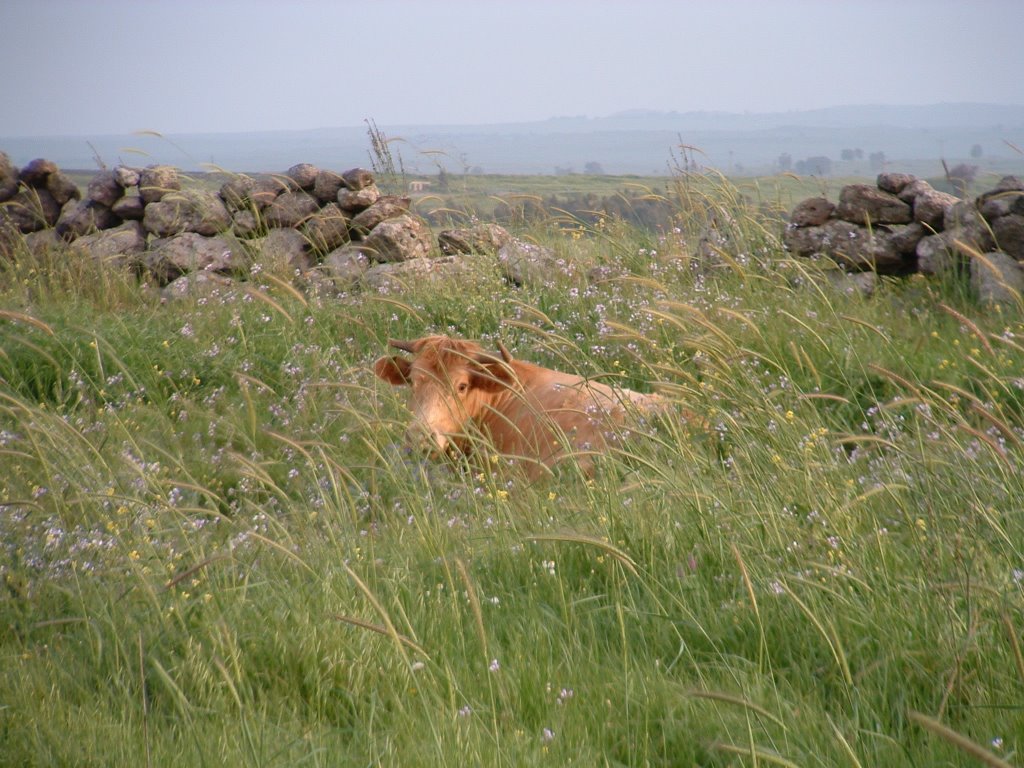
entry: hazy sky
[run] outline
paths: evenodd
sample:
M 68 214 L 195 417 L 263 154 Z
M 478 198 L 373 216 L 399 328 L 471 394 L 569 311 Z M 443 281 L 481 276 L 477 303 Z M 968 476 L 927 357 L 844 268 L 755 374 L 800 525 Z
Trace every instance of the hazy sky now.
M 526 121 L 564 115 L 602 116 L 628 109 L 695 111 L 784 111 L 846 104 L 950 102 L 1024 103 L 1024 0 L 656 0 L 245 0 L 0 0 L 0 136 L 123 133 L 146 129 L 169 133 L 356 126 L 371 117 L 381 126 Z

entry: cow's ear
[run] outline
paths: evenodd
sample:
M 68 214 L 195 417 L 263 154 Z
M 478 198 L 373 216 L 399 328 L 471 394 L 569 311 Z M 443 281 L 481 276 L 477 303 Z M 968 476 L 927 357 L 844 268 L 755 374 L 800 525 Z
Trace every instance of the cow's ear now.
M 516 377 L 515 373 L 510 365 L 496 358 L 478 359 L 472 375 L 472 385 L 485 391 L 494 391 L 507 388 L 513 383 Z
M 396 386 L 410 384 L 410 377 L 411 364 L 408 359 L 398 356 L 384 357 L 377 360 L 374 365 L 374 372 L 379 378 Z

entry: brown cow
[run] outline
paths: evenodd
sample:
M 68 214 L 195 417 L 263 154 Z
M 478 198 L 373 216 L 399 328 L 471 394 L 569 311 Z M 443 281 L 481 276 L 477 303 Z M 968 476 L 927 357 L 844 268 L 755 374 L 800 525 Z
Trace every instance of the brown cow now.
M 393 341 L 388 344 L 413 356 L 383 357 L 375 362 L 375 375 L 394 385 L 412 385 L 410 406 L 414 420 L 407 433 L 408 444 L 441 455 L 454 449 L 469 454 L 476 440 L 484 436 L 497 451 L 522 465 L 528 477 L 534 479 L 567 455 L 576 455 L 584 472 L 593 471 L 593 456 L 617 441 L 628 410 L 647 412 L 661 408 L 662 400 L 656 395 L 647 395 L 610 386 L 515 359 L 499 344 L 500 354 L 488 353 L 476 343 L 442 336 L 430 336 L 409 342 Z

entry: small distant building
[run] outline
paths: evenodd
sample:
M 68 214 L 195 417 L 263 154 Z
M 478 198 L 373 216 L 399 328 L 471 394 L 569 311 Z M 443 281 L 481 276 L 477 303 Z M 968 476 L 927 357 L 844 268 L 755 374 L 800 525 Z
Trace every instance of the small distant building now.
M 409 182 L 409 193 L 420 193 L 432 186 L 432 182 L 423 180 L 414 180 Z

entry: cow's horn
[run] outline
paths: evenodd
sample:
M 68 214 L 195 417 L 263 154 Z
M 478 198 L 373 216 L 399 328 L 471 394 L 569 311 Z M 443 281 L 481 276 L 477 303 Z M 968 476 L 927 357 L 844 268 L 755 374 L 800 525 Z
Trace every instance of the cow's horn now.
M 406 341 L 391 339 L 388 340 L 388 345 L 394 348 L 411 353 L 416 353 L 416 344 L 412 341 Z
M 511 354 L 502 342 L 498 340 L 497 346 L 500 353 L 503 361 L 507 364 L 511 364 L 513 362 L 513 358 Z

